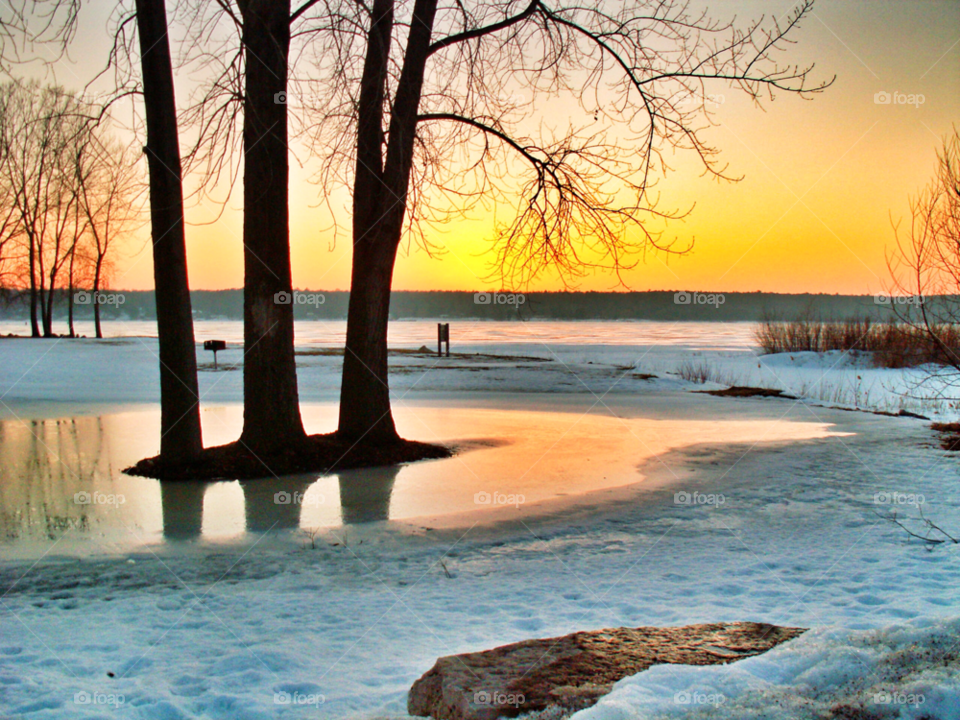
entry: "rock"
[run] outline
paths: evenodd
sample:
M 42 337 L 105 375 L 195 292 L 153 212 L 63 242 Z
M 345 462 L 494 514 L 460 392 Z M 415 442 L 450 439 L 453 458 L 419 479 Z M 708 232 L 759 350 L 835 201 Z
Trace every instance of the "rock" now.
M 411 687 L 408 700 L 408 712 L 415 716 L 429 716 L 437 720 L 488 720 L 555 707 L 571 712 L 591 706 L 619 680 L 642 671 L 655 664 L 671 663 L 697 665 L 722 664 L 761 653 L 803 633 L 805 629 L 748 622 L 665 627 L 618 628 L 574 633 L 563 637 L 529 640 L 480 652 L 443 657 Z

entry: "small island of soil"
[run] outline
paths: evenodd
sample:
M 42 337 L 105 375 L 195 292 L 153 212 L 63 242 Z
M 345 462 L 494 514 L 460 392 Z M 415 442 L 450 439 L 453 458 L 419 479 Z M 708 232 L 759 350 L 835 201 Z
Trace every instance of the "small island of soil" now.
M 205 449 L 198 458 L 188 463 L 169 464 L 158 456 L 144 459 L 123 471 L 128 474 L 164 480 L 195 481 L 230 479 L 247 479 L 304 473 L 324 474 L 339 470 L 399 464 L 421 460 L 449 458 L 455 450 L 445 446 L 401 439 L 392 443 L 358 443 L 342 441 L 336 433 L 308 436 L 305 443 L 271 454 L 255 454 L 239 441 Z

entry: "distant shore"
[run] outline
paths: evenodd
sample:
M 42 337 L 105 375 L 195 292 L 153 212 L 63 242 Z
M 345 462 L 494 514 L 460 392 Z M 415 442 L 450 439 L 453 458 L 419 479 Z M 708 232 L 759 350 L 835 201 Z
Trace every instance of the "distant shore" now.
M 755 322 L 772 316 L 789 320 L 809 316 L 827 320 L 866 317 L 877 320 L 888 319 L 897 308 L 897 299 L 884 295 L 786 294 L 678 290 L 637 292 L 545 292 L 393 291 L 390 312 L 393 319 L 554 320 L 627 320 Z M 296 319 L 341 320 L 346 318 L 349 293 L 345 291 L 296 290 L 277 300 L 293 305 Z M 242 289 L 215 290 L 196 290 L 191 293 L 195 319 L 240 321 L 243 317 Z M 104 320 L 151 320 L 155 318 L 153 292 L 141 290 L 110 290 L 115 302 L 101 306 Z M 8 291 L 0 304 L 0 321 L 25 321 L 28 317 L 28 308 L 23 297 Z M 93 317 L 90 304 L 74 304 L 75 318 L 82 321 Z M 67 297 L 57 299 L 56 315 L 66 314 Z

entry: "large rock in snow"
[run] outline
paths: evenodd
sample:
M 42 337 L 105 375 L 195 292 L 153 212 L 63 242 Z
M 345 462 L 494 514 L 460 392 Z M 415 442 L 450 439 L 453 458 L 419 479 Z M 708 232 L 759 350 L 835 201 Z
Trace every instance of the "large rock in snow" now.
M 655 664 L 670 663 L 696 665 L 720 664 L 761 653 L 804 632 L 802 628 L 782 627 L 762 623 L 740 622 L 668 627 L 618 628 L 574 633 L 563 637 L 529 640 L 481 652 L 442 657 L 412 686 L 408 700 L 408 713 L 417 716 L 430 716 L 438 720 L 487 720 L 555 707 L 573 711 L 593 705 L 599 697 L 609 692 L 616 681 L 642 671 Z

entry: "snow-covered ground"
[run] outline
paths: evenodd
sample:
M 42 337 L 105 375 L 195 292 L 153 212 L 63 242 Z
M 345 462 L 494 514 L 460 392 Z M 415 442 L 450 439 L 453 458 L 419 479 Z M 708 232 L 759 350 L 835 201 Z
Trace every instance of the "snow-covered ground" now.
M 573 422 L 587 411 L 630 422 L 652 417 L 673 420 L 780 420 L 831 425 L 829 437 L 766 444 L 752 437 L 666 449 L 644 463 L 641 482 L 583 496 L 557 509 L 446 527 L 413 520 L 324 527 L 314 534 L 248 535 L 232 545 L 172 544 L 127 553 L 83 558 L 59 556 L 54 547 L 44 558 L 0 564 L 0 718 L 238 718 L 404 717 L 407 688 L 440 656 L 589 628 L 751 620 L 814 628 L 812 632 L 761 657 L 715 668 L 659 667 L 623 682 L 582 720 L 661 717 L 762 718 L 820 717 L 838 703 L 861 703 L 865 718 L 959 718 L 960 704 L 956 658 L 960 634 L 960 547 L 946 543 L 930 550 L 884 518 L 893 510 L 919 531 L 920 514 L 960 533 L 960 460 L 939 450 L 926 421 L 829 408 L 862 403 L 808 393 L 814 400 L 714 398 L 672 374 L 685 362 L 706 360 L 735 384 L 772 384 L 763 367 L 774 368 L 786 391 L 845 373 L 878 378 L 872 398 L 893 398 L 896 374 L 829 357 L 757 357 L 749 348 L 705 342 L 698 349 L 673 342 L 600 346 L 569 342 L 481 343 L 457 350 L 540 359 L 395 357 L 392 386 L 398 402 L 567 413 Z M 156 400 L 155 346 L 150 338 L 100 342 L 0 340 L 0 407 L 7 421 L 129 409 Z M 336 400 L 338 357 L 314 354 L 300 356 L 300 392 L 309 403 Z M 205 407 L 239 401 L 240 371 L 201 372 Z M 926 662 L 924 671 L 902 661 L 912 653 Z M 469 473 L 471 453 L 464 453 L 461 472 Z
M 709 388 L 742 385 L 776 388 L 816 404 L 895 412 L 906 410 L 941 420 L 960 420 L 960 387 L 950 387 L 949 379 L 931 377 L 925 369 L 895 370 L 873 368 L 868 354 L 836 352 L 760 355 L 753 343 L 753 323 L 601 322 L 494 322 L 464 321 L 454 325 L 453 359 L 439 359 L 431 354 L 407 355 L 423 346 L 435 348 L 435 325 L 431 322 L 400 321 L 391 324 L 390 347 L 402 351 L 391 359 L 394 395 L 473 391 L 595 393 L 633 391 L 643 386 L 638 374 L 657 374 L 664 382 L 692 376 L 707 378 Z M 141 335 L 92 340 L 33 340 L 0 338 L 0 417 L 16 415 L 15 406 L 45 412 L 39 405 L 60 404 L 60 412 L 97 412 L 113 404 L 157 403 L 159 399 L 156 337 Z M 342 345 L 343 322 L 317 321 L 298 325 L 298 362 L 301 400 L 309 402 L 337 400 L 339 392 L 341 358 L 335 354 Z M 240 322 L 197 322 L 197 340 L 227 338 L 228 349 L 218 354 L 219 370 L 214 373 L 211 353 L 199 350 L 201 395 L 209 405 L 242 401 L 242 350 Z M 106 331 L 148 331 L 148 322 L 111 323 Z M 0 323 L 0 332 L 23 329 Z
M 941 622 L 922 620 L 896 627 L 851 633 L 837 628 L 820 628 L 765 654 L 726 666 L 684 667 L 662 665 L 621 682 L 614 692 L 600 700 L 599 704 L 577 716 L 582 720 L 625 720 L 637 718 L 724 718 L 786 720 L 801 717 L 865 718 L 871 720 L 902 718 L 956 718 L 960 707 L 960 664 L 956 639 L 960 634 L 960 621 Z

